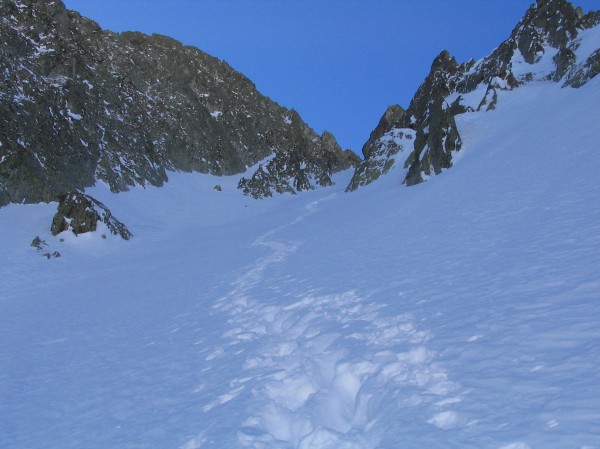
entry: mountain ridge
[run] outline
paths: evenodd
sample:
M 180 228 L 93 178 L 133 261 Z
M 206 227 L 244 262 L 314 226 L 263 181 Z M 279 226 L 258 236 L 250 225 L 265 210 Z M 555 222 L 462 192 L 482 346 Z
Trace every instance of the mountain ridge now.
M 0 4 L 0 35 L 2 41 L 0 59 L 0 206 L 13 202 L 54 201 L 60 194 L 92 186 L 97 181 L 104 181 L 117 193 L 135 185 L 161 185 L 168 179 L 167 170 L 196 171 L 221 175 L 238 174 L 269 156 L 292 152 L 301 163 L 320 155 L 305 171 L 307 182 L 288 189 L 294 191 L 313 187 L 313 178 L 320 184 L 331 184 L 331 173 L 356 163 L 357 159 L 350 152 L 343 152 L 331 134 L 318 135 L 293 111 L 280 106 L 258 92 L 252 82 L 227 64 L 193 47 L 184 45 L 166 36 L 132 32 L 116 33 L 102 30 L 98 24 L 66 8 L 61 1 L 5 0 Z M 289 181 L 281 178 L 280 185 Z
M 357 168 L 346 191 L 351 191 L 368 184 L 385 174 L 396 164 L 403 167 L 402 183 L 408 186 L 418 184 L 452 166 L 453 155 L 461 150 L 462 142 L 459 130 L 454 119 L 456 115 L 475 110 L 494 110 L 501 90 L 511 90 L 535 80 L 562 81 L 564 87 L 580 87 L 600 72 L 600 46 L 580 60 L 575 55 L 580 45 L 579 37 L 582 32 L 594 28 L 600 24 L 600 11 L 593 11 L 586 14 L 566 0 L 537 0 L 528 10 L 513 30 L 509 38 L 503 42 L 486 57 L 477 62 L 473 60 L 460 64 L 445 49 L 434 59 L 429 73 L 415 94 L 406 112 L 399 106 L 393 106 L 403 111 L 397 120 L 390 122 L 384 118 L 389 114 L 389 107 L 362 150 L 365 159 Z M 556 52 L 551 58 L 552 69 L 548 72 L 535 73 L 535 66 L 551 51 Z M 478 90 L 482 90 L 475 102 L 463 98 Z M 400 137 L 407 135 L 408 131 L 416 133 L 415 138 L 408 141 Z
M 332 185 L 332 174 L 355 166 L 355 173 L 346 190 L 350 192 L 379 178 L 395 166 L 403 166 L 402 183 L 410 187 L 453 166 L 454 156 L 464 144 L 454 117 L 467 112 L 494 109 L 500 93 L 536 80 L 562 82 L 564 86 L 580 87 L 600 72 L 600 52 L 597 48 L 580 55 L 581 33 L 600 25 L 600 11 L 585 14 L 566 0 L 537 0 L 513 29 L 512 34 L 484 59 L 459 64 L 447 50 L 440 52 L 406 110 L 397 105 L 388 108 L 362 148 L 363 162 L 350 150 L 343 151 L 331 133 L 316 134 L 293 109 L 285 109 L 260 94 L 251 81 L 224 62 L 165 36 L 130 32 L 116 33 L 102 30 L 98 24 L 66 8 L 62 2 L 5 0 L 2 4 L 0 70 L 0 171 L 0 206 L 13 202 L 47 202 L 94 185 L 98 181 L 106 182 L 115 193 L 137 185 L 161 185 L 168 179 L 167 171 L 194 171 L 219 175 L 244 174 L 251 165 L 259 164 L 255 172 L 247 172 L 237 184 L 242 193 L 257 199 Z

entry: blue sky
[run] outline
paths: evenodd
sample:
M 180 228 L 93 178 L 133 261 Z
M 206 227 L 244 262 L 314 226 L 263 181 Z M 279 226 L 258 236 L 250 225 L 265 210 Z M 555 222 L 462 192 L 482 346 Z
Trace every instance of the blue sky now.
M 132 30 L 168 35 L 226 61 L 253 81 L 261 92 L 286 107 L 296 109 L 307 123 L 319 133 L 327 129 L 334 134 L 342 147 L 352 149 L 358 153 L 388 105 L 397 104 L 407 107 L 414 93 L 428 72 L 433 58 L 445 48 L 460 62 L 485 56 L 507 37 L 530 4 L 528 0 L 143 0 L 64 0 L 67 7 L 97 21 L 103 28 L 118 31 Z M 574 3 L 585 10 L 600 9 L 599 0 L 579 0 Z

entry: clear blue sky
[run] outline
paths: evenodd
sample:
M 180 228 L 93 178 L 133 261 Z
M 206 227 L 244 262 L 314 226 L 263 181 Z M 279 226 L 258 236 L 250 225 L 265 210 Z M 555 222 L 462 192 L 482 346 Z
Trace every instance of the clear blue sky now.
M 307 123 L 320 133 L 326 129 L 334 134 L 342 147 L 353 149 L 358 153 L 388 105 L 397 104 L 407 107 L 414 93 L 428 72 L 433 58 L 445 48 L 460 62 L 485 56 L 507 37 L 533 0 L 393 0 L 64 0 L 67 6 L 96 21 L 105 29 L 116 31 L 132 30 L 168 35 L 186 44 L 194 46 L 225 61 L 250 78 L 261 92 L 286 107 L 296 109 Z M 575 0 L 575 4 L 587 11 L 600 8 L 599 0 Z

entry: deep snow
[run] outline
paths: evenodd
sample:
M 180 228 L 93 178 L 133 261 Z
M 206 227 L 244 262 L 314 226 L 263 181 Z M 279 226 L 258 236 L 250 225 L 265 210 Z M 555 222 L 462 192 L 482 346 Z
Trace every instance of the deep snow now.
M 91 235 L 50 237 L 48 229 L 56 205 L 12 205 L 0 209 L 2 263 L 0 269 L 0 445 L 1 449 L 266 448 L 338 449 L 447 448 L 509 449 L 600 448 L 600 194 L 599 124 L 600 78 L 577 90 L 540 82 L 500 95 L 497 110 L 458 116 L 463 146 L 456 166 L 416 187 L 404 188 L 398 166 L 375 183 L 348 194 L 343 191 L 352 173 L 339 175 L 336 187 L 259 201 L 243 197 L 235 187 L 239 179 L 174 173 L 165 188 L 139 188 L 114 196 L 102 185 L 87 192 L 104 202 L 135 234 L 131 242 Z M 28 244 L 38 234 L 63 256 L 46 261 Z

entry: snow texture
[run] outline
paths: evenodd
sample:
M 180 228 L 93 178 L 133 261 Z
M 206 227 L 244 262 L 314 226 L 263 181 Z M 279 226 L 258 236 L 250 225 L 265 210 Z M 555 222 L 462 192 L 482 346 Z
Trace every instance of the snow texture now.
M 137 188 L 114 196 L 103 184 L 86 191 L 107 205 L 136 235 L 130 242 L 96 234 L 50 236 L 49 225 L 56 205 L 10 205 L 0 210 L 2 260 L 0 270 L 0 445 L 2 449 L 158 448 L 353 449 L 430 448 L 516 449 L 600 448 L 600 309 L 600 191 L 598 158 L 600 81 L 596 78 L 577 90 L 550 83 L 534 83 L 512 91 L 502 91 L 497 110 L 456 116 L 464 146 L 452 170 L 412 188 L 402 188 L 393 174 L 348 195 L 336 187 L 258 202 L 241 195 L 236 187 L 239 178 L 173 173 L 164 188 Z M 63 257 L 44 260 L 28 245 L 37 234 Z M 345 186 L 352 173 L 342 173 L 336 186 Z

